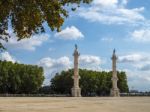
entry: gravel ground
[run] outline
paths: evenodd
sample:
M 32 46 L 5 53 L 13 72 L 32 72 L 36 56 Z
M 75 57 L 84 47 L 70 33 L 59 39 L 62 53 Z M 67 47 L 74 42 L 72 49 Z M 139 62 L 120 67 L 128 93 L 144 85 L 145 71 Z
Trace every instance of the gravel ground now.
M 67 97 L 0 97 L 0 112 L 150 112 L 150 97 L 121 97 L 117 98 L 107 97 L 83 97 L 79 98 Z

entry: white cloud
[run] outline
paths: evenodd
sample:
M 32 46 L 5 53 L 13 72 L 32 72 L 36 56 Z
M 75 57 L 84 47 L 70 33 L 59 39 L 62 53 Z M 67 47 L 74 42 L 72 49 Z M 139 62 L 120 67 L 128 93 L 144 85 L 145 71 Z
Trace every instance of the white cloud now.
M 150 91 L 150 87 L 149 89 L 150 85 L 150 74 L 149 76 L 150 72 L 148 71 L 144 71 L 130 70 L 126 70 L 126 72 L 128 79 L 128 84 L 130 89 L 138 90 L 143 91 Z
M 91 55 L 81 55 L 79 59 L 80 68 L 88 69 L 93 70 L 101 70 L 100 64 L 102 64 L 102 61 L 100 57 Z
M 85 36 L 81 33 L 83 32 L 78 31 L 80 30 L 78 29 L 74 26 L 70 26 L 72 27 L 68 27 L 63 30 L 62 31 L 55 34 L 54 36 L 57 38 L 67 40 L 77 40 L 82 38 Z
M 3 45 L 7 47 L 5 48 L 14 49 L 21 49 L 25 50 L 34 51 L 36 48 L 37 47 L 42 45 L 44 41 L 45 42 L 48 41 L 49 36 L 50 35 L 46 34 L 35 35 L 30 38 L 23 39 L 19 41 L 17 41 L 17 37 L 13 34 L 11 34 L 11 37 L 8 42 L 3 42 Z
M 150 71 L 150 63 L 146 64 L 145 64 L 139 67 L 141 68 L 138 68 L 142 71 Z
M 54 59 L 50 57 L 44 58 L 42 59 L 37 63 L 38 65 L 43 67 L 44 69 L 45 78 L 46 78 L 44 82 L 44 84 L 49 84 L 50 79 L 58 72 L 61 72 L 63 70 L 67 70 L 73 68 L 73 60 L 70 60 L 69 57 L 65 56 L 63 57 L 61 57 L 57 59 Z M 79 68 L 85 69 L 96 70 L 101 70 L 100 65 L 102 62 L 100 58 L 101 57 L 89 55 L 81 55 L 79 59 Z
M 8 53 L 10 52 L 2 52 L 0 55 L 0 60 L 5 61 L 10 61 L 14 63 L 17 61 Z
M 41 59 L 39 62 L 39 65 L 41 65 L 47 68 L 56 68 L 54 67 L 61 68 L 69 68 L 70 67 L 70 63 L 71 63 L 69 58 L 65 56 L 63 57 L 62 57 L 58 59 L 53 59 L 49 57 Z
M 148 57 L 138 53 L 134 53 L 132 54 L 131 54 L 123 56 L 119 56 L 119 57 L 118 61 L 122 63 L 133 63 L 137 62 L 146 61 L 149 59 Z
M 122 56 L 119 56 L 119 60 L 118 58 L 119 63 L 124 63 L 129 64 L 126 66 L 131 66 L 134 67 L 130 69 L 134 69 L 138 71 L 147 71 L 148 72 L 149 71 L 150 73 L 150 54 L 146 53 L 135 53 L 131 54 Z
M 118 0 L 94 0 L 93 3 L 95 5 L 110 6 L 115 6 L 118 2 Z
M 150 42 L 150 29 L 138 29 L 140 30 L 136 30 L 130 34 L 132 40 L 136 42 L 141 42 L 139 43 L 144 42 Z
M 145 21 L 145 19 L 142 13 L 144 9 L 144 7 L 129 9 L 125 7 L 127 3 L 127 0 L 94 0 L 92 6 L 88 8 L 86 8 L 82 7 L 79 11 L 79 16 L 92 22 L 98 22 L 106 24 L 124 24 L 128 23 L 133 24 L 137 24 L 138 22 Z
M 134 65 L 135 69 L 127 69 L 122 71 L 125 71 L 127 73 L 128 81 L 128 83 L 130 87 L 130 90 L 133 86 L 135 88 L 133 89 L 144 90 L 149 90 L 150 82 L 150 71 L 149 69 L 145 70 L 142 70 L 143 65 L 146 65 L 146 62 L 148 65 L 148 61 L 150 64 L 150 59 L 149 57 L 150 55 L 142 53 L 133 53 L 124 56 L 120 56 L 119 59 L 121 62 L 125 62 L 131 64 L 131 66 Z M 43 67 L 45 72 L 45 78 L 44 84 L 49 84 L 50 79 L 55 75 L 55 73 L 59 72 L 63 70 L 67 70 L 71 68 L 73 68 L 73 60 L 70 60 L 69 57 L 63 56 L 65 57 L 62 57 L 55 59 L 49 57 L 41 59 L 38 63 L 38 65 Z M 100 57 L 91 55 L 81 55 L 79 58 L 79 67 L 83 69 L 98 70 L 96 71 L 102 70 L 100 66 L 102 64 L 103 64 L 102 60 Z M 138 66 L 136 66 L 137 64 Z M 138 67 L 138 69 L 136 68 Z
M 63 70 L 68 70 L 70 67 L 71 69 L 72 63 L 69 58 L 70 57 L 63 56 L 65 57 L 61 57 L 57 59 L 54 59 L 49 57 L 41 59 L 38 63 L 38 65 L 43 67 L 44 69 L 45 78 L 46 78 L 44 82 L 44 84 L 48 84 L 50 80 L 55 74 L 55 73 L 59 72 Z

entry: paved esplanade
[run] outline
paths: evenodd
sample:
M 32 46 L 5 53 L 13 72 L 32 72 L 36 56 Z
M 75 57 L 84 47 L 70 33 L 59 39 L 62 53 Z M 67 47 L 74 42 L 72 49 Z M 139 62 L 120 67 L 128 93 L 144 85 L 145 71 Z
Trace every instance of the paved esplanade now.
M 78 49 L 76 44 L 75 47 L 75 48 L 73 56 L 74 56 L 74 74 L 73 78 L 74 80 L 74 84 L 72 90 L 72 96 L 75 97 L 80 97 L 81 95 L 81 90 L 79 86 L 79 77 L 80 79 L 78 68 L 78 60 L 80 53 L 79 55 Z
M 118 77 L 117 76 L 116 65 L 117 57 L 115 53 L 115 49 L 113 52 L 112 59 L 112 83 L 111 96 L 118 97 L 120 96 L 120 94 L 119 90 L 117 86 Z

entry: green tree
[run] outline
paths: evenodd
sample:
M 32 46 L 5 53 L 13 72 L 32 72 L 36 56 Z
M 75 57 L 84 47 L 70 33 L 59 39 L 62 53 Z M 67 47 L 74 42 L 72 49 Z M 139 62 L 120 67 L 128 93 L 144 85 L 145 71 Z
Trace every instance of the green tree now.
M 62 70 L 61 75 L 58 73 L 56 74 L 54 78 L 52 78 L 51 82 L 51 86 L 50 87 L 53 92 L 59 94 L 70 94 L 71 93 L 70 90 L 72 87 L 73 83 L 72 76 L 73 70 L 68 70 L 70 71 L 63 71 Z
M 56 31 L 60 31 L 60 28 L 64 22 L 65 18 L 68 17 L 68 13 L 71 8 L 73 11 L 82 3 L 89 3 L 93 0 L 0 0 L 0 39 L 6 40 L 7 41 L 9 36 L 6 30 L 8 30 L 8 24 L 10 23 L 15 34 L 17 35 L 18 39 L 19 40 L 25 38 L 29 38 L 31 35 L 40 33 L 45 31 L 44 30 L 43 23 L 46 22 L 51 29 L 52 31 L 56 29 L 58 30 Z M 0 47 L 2 47 L 2 45 L 0 42 Z
M 45 86 L 47 85 L 43 86 L 39 89 L 38 93 L 41 94 L 53 94 L 49 85 Z
M 81 77 L 80 81 L 80 85 L 82 89 L 81 93 L 82 91 L 82 95 L 87 96 L 91 96 L 94 92 L 95 94 L 97 86 L 96 83 L 96 74 L 93 73 L 93 71 L 89 71 L 80 69 L 79 72 L 79 73 Z
M 42 84 L 44 80 L 43 69 L 43 68 L 36 66 L 31 65 L 27 65 L 15 63 L 3 61 L 0 61 L 0 93 L 12 93 L 10 94 L 19 93 L 34 93 L 38 91 Z
M 94 71 L 83 69 L 79 69 L 79 74 L 81 78 L 80 79 L 80 86 L 82 90 L 82 92 L 81 90 L 82 96 L 91 96 L 96 95 L 100 96 L 109 95 L 112 87 L 112 83 L 111 79 L 112 75 L 112 72 L 108 72 L 102 71 L 103 72 Z M 73 76 L 73 69 L 66 71 L 62 71 L 61 73 L 57 73 L 55 77 L 51 79 L 51 84 L 50 86 L 52 92 L 53 90 L 53 93 L 64 94 L 69 94 L 71 93 L 71 89 L 73 85 L 72 74 Z M 118 76 L 119 80 L 118 82 L 118 86 L 120 90 L 120 92 L 128 92 L 128 87 L 127 80 L 125 72 L 118 72 Z
M 119 73 L 118 78 L 119 79 L 118 82 L 118 86 L 120 89 L 120 90 L 122 93 L 125 92 L 129 91 L 129 89 L 126 83 L 127 83 L 127 77 L 125 72 L 119 72 L 121 73 L 117 72 Z

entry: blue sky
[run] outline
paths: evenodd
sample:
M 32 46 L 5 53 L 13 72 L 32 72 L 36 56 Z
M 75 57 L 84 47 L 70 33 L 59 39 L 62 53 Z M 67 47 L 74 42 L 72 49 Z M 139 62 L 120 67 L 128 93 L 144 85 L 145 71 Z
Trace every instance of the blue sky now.
M 150 0 L 94 0 L 89 6 L 85 5 L 80 7 L 76 12 L 70 12 L 70 16 L 66 20 L 62 28 L 61 32 L 51 32 L 45 22 L 46 33 L 37 35 L 35 35 L 30 39 L 21 40 L 21 41 L 17 43 L 15 34 L 12 33 L 11 28 L 9 31 L 13 38 L 10 39 L 8 43 L 3 42 L 7 49 L 7 52 L 2 52 L 0 56 L 1 59 L 10 61 L 28 64 L 37 64 L 44 67 L 45 74 L 45 78 L 44 84 L 48 84 L 51 77 L 53 77 L 54 73 L 58 72 L 62 70 L 66 70 L 73 67 L 73 56 L 74 44 L 78 44 L 79 48 L 80 55 L 80 68 L 83 68 L 95 70 L 104 70 L 108 71 L 111 70 L 111 55 L 115 47 L 118 58 L 117 68 L 120 70 L 126 71 L 128 78 L 128 82 L 130 89 L 137 89 L 143 91 L 150 91 L 150 27 L 150 10 L 149 3 L 150 5 Z

